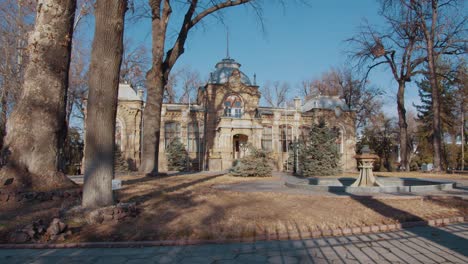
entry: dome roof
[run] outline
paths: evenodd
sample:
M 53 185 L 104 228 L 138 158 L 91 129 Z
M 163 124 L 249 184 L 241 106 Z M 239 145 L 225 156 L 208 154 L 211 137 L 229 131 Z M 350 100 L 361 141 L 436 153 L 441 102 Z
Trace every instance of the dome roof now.
M 222 84 L 227 83 L 229 78 L 232 74 L 233 71 L 237 69 L 240 72 L 241 76 L 241 82 L 246 85 L 252 85 L 252 84 L 249 78 L 242 72 L 238 69 L 242 66 L 241 65 L 233 59 L 229 58 L 226 58 L 221 61 L 217 63 L 215 67 L 216 69 L 215 71 L 211 73 L 209 81 L 209 83 L 216 84 Z
M 120 85 L 119 83 L 118 98 L 120 100 L 127 100 L 131 101 L 135 100 L 136 101 L 142 101 L 143 99 L 143 94 L 142 89 L 139 93 L 139 91 L 135 91 L 130 84 L 122 83 Z
M 328 109 L 333 110 L 337 108 L 338 107 L 342 109 L 344 111 L 348 111 L 350 110 L 344 101 L 337 96 L 319 96 L 310 99 L 306 101 L 302 107 L 302 111 L 305 112 L 309 111 L 313 109 Z

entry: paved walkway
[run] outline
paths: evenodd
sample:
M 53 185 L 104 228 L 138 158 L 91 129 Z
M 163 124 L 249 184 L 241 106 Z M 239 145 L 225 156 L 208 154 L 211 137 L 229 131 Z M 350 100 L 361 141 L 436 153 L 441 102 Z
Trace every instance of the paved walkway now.
M 468 223 L 461 223 L 446 226 L 442 228 L 426 227 L 416 227 L 394 232 L 313 239 L 282 241 L 266 241 L 251 243 L 223 244 L 219 245 L 177 246 L 136 248 L 92 249 L 59 249 L 37 250 L 32 249 L 0 250 L 0 263 L 64 263 L 69 264 L 78 263 L 82 264 L 95 263 L 123 263 L 127 264 L 136 263 L 278 263 L 441 263 L 468 263 Z

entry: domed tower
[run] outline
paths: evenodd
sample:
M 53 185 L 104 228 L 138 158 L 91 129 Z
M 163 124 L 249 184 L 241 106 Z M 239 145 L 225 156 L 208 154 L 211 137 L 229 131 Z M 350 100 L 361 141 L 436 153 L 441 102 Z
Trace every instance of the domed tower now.
M 209 80 L 205 87 L 200 88 L 198 95 L 198 104 L 203 106 L 206 111 L 205 117 L 206 153 L 208 162 L 209 170 L 223 170 L 232 167 L 232 162 L 237 159 L 246 153 L 242 148 L 248 144 L 259 147 L 261 138 L 257 138 L 256 129 L 262 129 L 255 117 L 259 102 L 260 96 L 259 87 L 249 79 L 247 75 L 240 70 L 241 64 L 228 56 L 216 64 L 215 69 L 210 75 Z
M 215 67 L 216 69 L 215 71 L 211 73 L 209 81 L 209 83 L 214 84 L 223 84 L 228 82 L 229 77 L 231 77 L 233 72 L 233 71 L 238 70 L 240 73 L 241 79 L 240 77 L 241 82 L 245 85 L 250 86 L 252 85 L 249 78 L 244 73 L 240 71 L 241 64 L 235 61 L 234 59 L 230 58 L 226 58 L 221 61 L 217 63 Z

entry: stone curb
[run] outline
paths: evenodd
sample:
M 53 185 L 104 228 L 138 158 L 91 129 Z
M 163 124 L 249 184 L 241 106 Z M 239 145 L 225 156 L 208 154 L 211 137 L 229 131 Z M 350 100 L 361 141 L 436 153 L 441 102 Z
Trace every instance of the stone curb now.
M 161 246 L 179 246 L 190 245 L 213 244 L 244 243 L 250 243 L 260 241 L 290 240 L 307 239 L 336 236 L 351 235 L 359 235 L 371 233 L 395 231 L 418 226 L 443 226 L 449 224 L 467 222 L 468 216 L 457 216 L 459 217 L 442 218 L 425 221 L 406 222 L 397 224 L 388 224 L 382 225 L 347 228 L 342 228 L 331 230 L 312 231 L 308 234 L 299 232 L 294 230 L 284 233 L 266 234 L 258 235 L 254 237 L 231 239 L 199 240 L 170 240 L 148 241 L 107 242 L 83 242 L 73 243 L 51 244 L 0 244 L 0 249 L 56 249 L 79 248 L 135 248 Z
M 285 182 L 285 186 L 295 189 L 309 190 L 316 191 L 324 191 L 341 193 L 356 194 L 363 194 L 368 193 L 372 194 L 385 192 L 386 193 L 409 193 L 420 192 L 441 191 L 445 191 L 452 190 L 455 186 L 455 182 L 450 182 L 446 181 L 444 182 L 432 180 L 423 180 L 426 182 L 431 182 L 435 184 L 429 185 L 398 186 L 389 186 L 367 187 L 338 186 L 318 185 L 312 185 L 307 182 L 305 183 L 299 183 Z

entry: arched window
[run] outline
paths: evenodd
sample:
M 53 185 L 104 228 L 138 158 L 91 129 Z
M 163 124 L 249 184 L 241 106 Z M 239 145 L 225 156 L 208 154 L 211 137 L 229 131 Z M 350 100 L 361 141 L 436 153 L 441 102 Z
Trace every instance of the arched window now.
M 203 130 L 204 128 L 202 124 L 200 127 L 198 122 L 190 122 L 188 126 L 188 151 L 191 152 L 201 152 L 202 150 L 202 144 Z
M 300 127 L 300 131 L 299 140 L 303 142 L 309 141 L 308 140 L 310 132 L 310 127 L 305 126 L 302 126 Z
M 272 151 L 272 127 L 270 126 L 265 126 L 264 128 L 263 126 L 262 139 L 262 149 L 266 151 Z
M 280 132 L 281 136 L 280 137 L 280 141 L 282 152 L 288 152 L 291 146 L 292 140 L 292 126 L 282 125 L 280 127 Z
M 239 96 L 235 95 L 231 95 L 226 98 L 226 99 L 224 103 L 224 116 L 229 117 L 233 117 L 238 118 L 242 117 L 242 101 Z
M 180 138 L 180 124 L 177 122 L 166 122 L 165 125 L 165 147 L 167 148 L 172 141 Z

